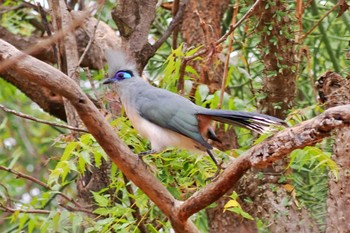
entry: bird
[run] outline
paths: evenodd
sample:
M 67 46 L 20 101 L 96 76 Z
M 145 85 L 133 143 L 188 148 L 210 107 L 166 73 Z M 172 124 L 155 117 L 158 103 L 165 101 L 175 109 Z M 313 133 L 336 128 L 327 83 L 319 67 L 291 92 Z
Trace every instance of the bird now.
M 131 123 L 141 136 L 147 138 L 150 142 L 151 146 L 151 150 L 138 154 L 142 155 L 159 153 L 170 147 L 195 151 L 206 151 L 220 171 L 221 167 L 217 161 L 212 151 L 214 147 L 210 144 L 209 139 L 220 142 L 213 129 L 212 121 L 216 121 L 232 125 L 243 127 L 259 133 L 262 133 L 273 125 L 286 125 L 283 120 L 263 114 L 239 111 L 227 110 L 210 109 L 199 106 L 195 104 L 188 99 L 178 94 L 154 86 L 142 78 L 138 72 L 136 63 L 131 59 L 127 55 L 124 51 L 116 51 L 110 50 L 106 52 L 106 57 L 108 65 L 108 77 L 101 83 L 106 84 L 113 84 L 113 88 L 116 92 Z

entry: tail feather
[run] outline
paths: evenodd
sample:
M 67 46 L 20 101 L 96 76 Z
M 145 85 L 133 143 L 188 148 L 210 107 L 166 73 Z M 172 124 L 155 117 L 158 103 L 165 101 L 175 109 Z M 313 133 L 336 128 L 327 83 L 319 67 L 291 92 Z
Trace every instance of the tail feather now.
M 282 125 L 286 126 L 286 124 L 283 120 L 270 116 L 263 114 L 244 112 L 237 111 L 221 110 L 214 110 L 206 109 L 199 112 L 199 115 L 209 116 L 213 120 L 242 127 L 247 128 L 258 133 L 262 133 L 267 130 L 273 125 Z

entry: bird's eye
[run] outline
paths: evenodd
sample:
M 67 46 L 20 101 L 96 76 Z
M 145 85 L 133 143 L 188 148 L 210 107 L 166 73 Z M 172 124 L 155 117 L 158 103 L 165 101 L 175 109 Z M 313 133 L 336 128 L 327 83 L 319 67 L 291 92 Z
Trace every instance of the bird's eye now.
M 114 77 L 118 80 L 120 80 L 127 79 L 132 77 L 132 72 L 130 71 L 126 71 L 122 70 L 124 71 L 118 71 L 115 75 Z

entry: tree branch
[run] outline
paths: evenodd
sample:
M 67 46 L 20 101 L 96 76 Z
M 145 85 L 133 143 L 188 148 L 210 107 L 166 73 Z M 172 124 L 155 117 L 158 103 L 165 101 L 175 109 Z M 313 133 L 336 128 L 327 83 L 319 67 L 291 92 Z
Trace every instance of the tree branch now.
M 18 212 L 22 213 L 39 214 L 50 214 L 51 211 L 47 210 L 43 210 L 37 209 L 33 210 L 32 208 L 32 210 L 28 210 L 14 209 L 1 204 L 0 202 L 0 209 L 1 209 L 6 212 L 9 212 L 13 213 Z
M 75 131 L 89 133 L 86 129 L 82 129 L 78 128 L 63 124 L 42 120 L 31 116 L 14 110 L 7 108 L 1 104 L 0 103 L 0 108 L 5 112 L 13 114 L 22 118 L 28 119 L 36 122 L 45 124 L 62 128 L 64 128 Z
M 12 64 L 11 69 L 5 70 L 15 76 L 23 77 L 39 85 L 47 88 L 56 92 L 69 100 L 75 108 L 89 131 L 111 159 L 125 175 L 149 197 L 171 221 L 175 230 L 179 232 L 198 232 L 193 223 L 187 219 L 181 222 L 177 219 L 173 217 L 175 207 L 180 205 L 180 201 L 176 200 L 164 186 L 156 178 L 147 168 L 145 164 L 124 144 L 116 134 L 114 129 L 110 125 L 95 106 L 75 82 L 58 70 L 49 65 L 30 56 L 22 53 L 13 46 L 0 39 L 0 62 L 4 62 Z M 0 69 L 0 75 L 5 71 Z M 24 58 L 19 61 L 18 56 Z
M 181 5 L 175 16 L 171 22 L 169 26 L 165 32 L 162 36 L 162 37 L 157 40 L 152 46 L 154 50 L 155 51 L 159 50 L 158 49 L 171 34 L 174 30 L 180 23 L 182 20 L 188 0 L 185 0 Z M 153 56 L 152 54 L 151 57 Z
M 25 174 L 14 170 L 13 169 L 2 166 L 0 166 L 0 170 L 3 170 L 13 174 L 17 176 L 18 177 L 23 178 L 27 180 L 29 180 L 47 189 L 48 190 L 52 190 L 50 186 L 49 186 L 45 183 L 37 179 L 36 178 Z M 81 208 L 81 206 L 78 202 L 74 201 L 74 200 L 63 193 L 59 192 L 57 192 L 57 196 L 58 195 L 62 197 L 68 201 L 74 204 L 76 207 Z
M 215 181 L 193 195 L 180 206 L 177 214 L 180 219 L 187 219 L 192 215 L 215 201 L 232 187 L 247 170 L 253 167 L 265 167 L 278 160 L 286 156 L 291 152 L 296 149 L 315 144 L 324 138 L 329 136 L 332 130 L 350 125 L 350 104 L 337 107 L 331 108 L 318 116 L 293 127 L 284 130 L 279 132 L 262 142 L 252 147 L 233 161 Z

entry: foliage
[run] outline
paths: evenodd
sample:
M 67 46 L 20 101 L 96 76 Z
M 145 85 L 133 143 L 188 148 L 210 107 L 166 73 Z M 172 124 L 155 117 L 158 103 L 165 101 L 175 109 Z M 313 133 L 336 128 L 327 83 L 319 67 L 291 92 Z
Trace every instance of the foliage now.
M 320 230 L 325 230 L 326 204 L 325 199 L 326 201 L 328 190 L 328 182 L 329 172 L 331 172 L 333 179 L 338 180 L 338 168 L 334 161 L 331 158 L 331 154 L 317 147 L 304 147 L 306 148 L 294 150 L 291 154 L 291 159 L 289 165 L 295 172 L 288 175 L 287 179 L 291 180 L 296 195 L 295 197 L 298 203 L 299 207 L 305 207 L 310 210 L 310 214 L 316 221 L 319 226 Z
M 5 27 L 6 28 L 11 32 L 15 34 L 21 34 L 19 35 L 29 36 L 35 31 L 35 27 L 33 25 L 30 21 L 35 19 L 37 18 L 31 9 L 27 8 L 20 8 L 16 11 L 10 11 L 6 12 L 1 15 L 1 26 Z M 18 7 L 21 3 L 16 1 L 6 0 L 2 5 L 2 6 L 7 7 Z
M 247 219 L 253 220 L 254 218 L 248 213 L 244 211 L 239 203 L 236 199 L 238 198 L 238 194 L 235 192 L 233 192 L 230 197 L 231 197 L 231 200 L 230 200 L 226 203 L 224 207 L 224 211 L 228 210 L 242 216 L 243 217 Z

